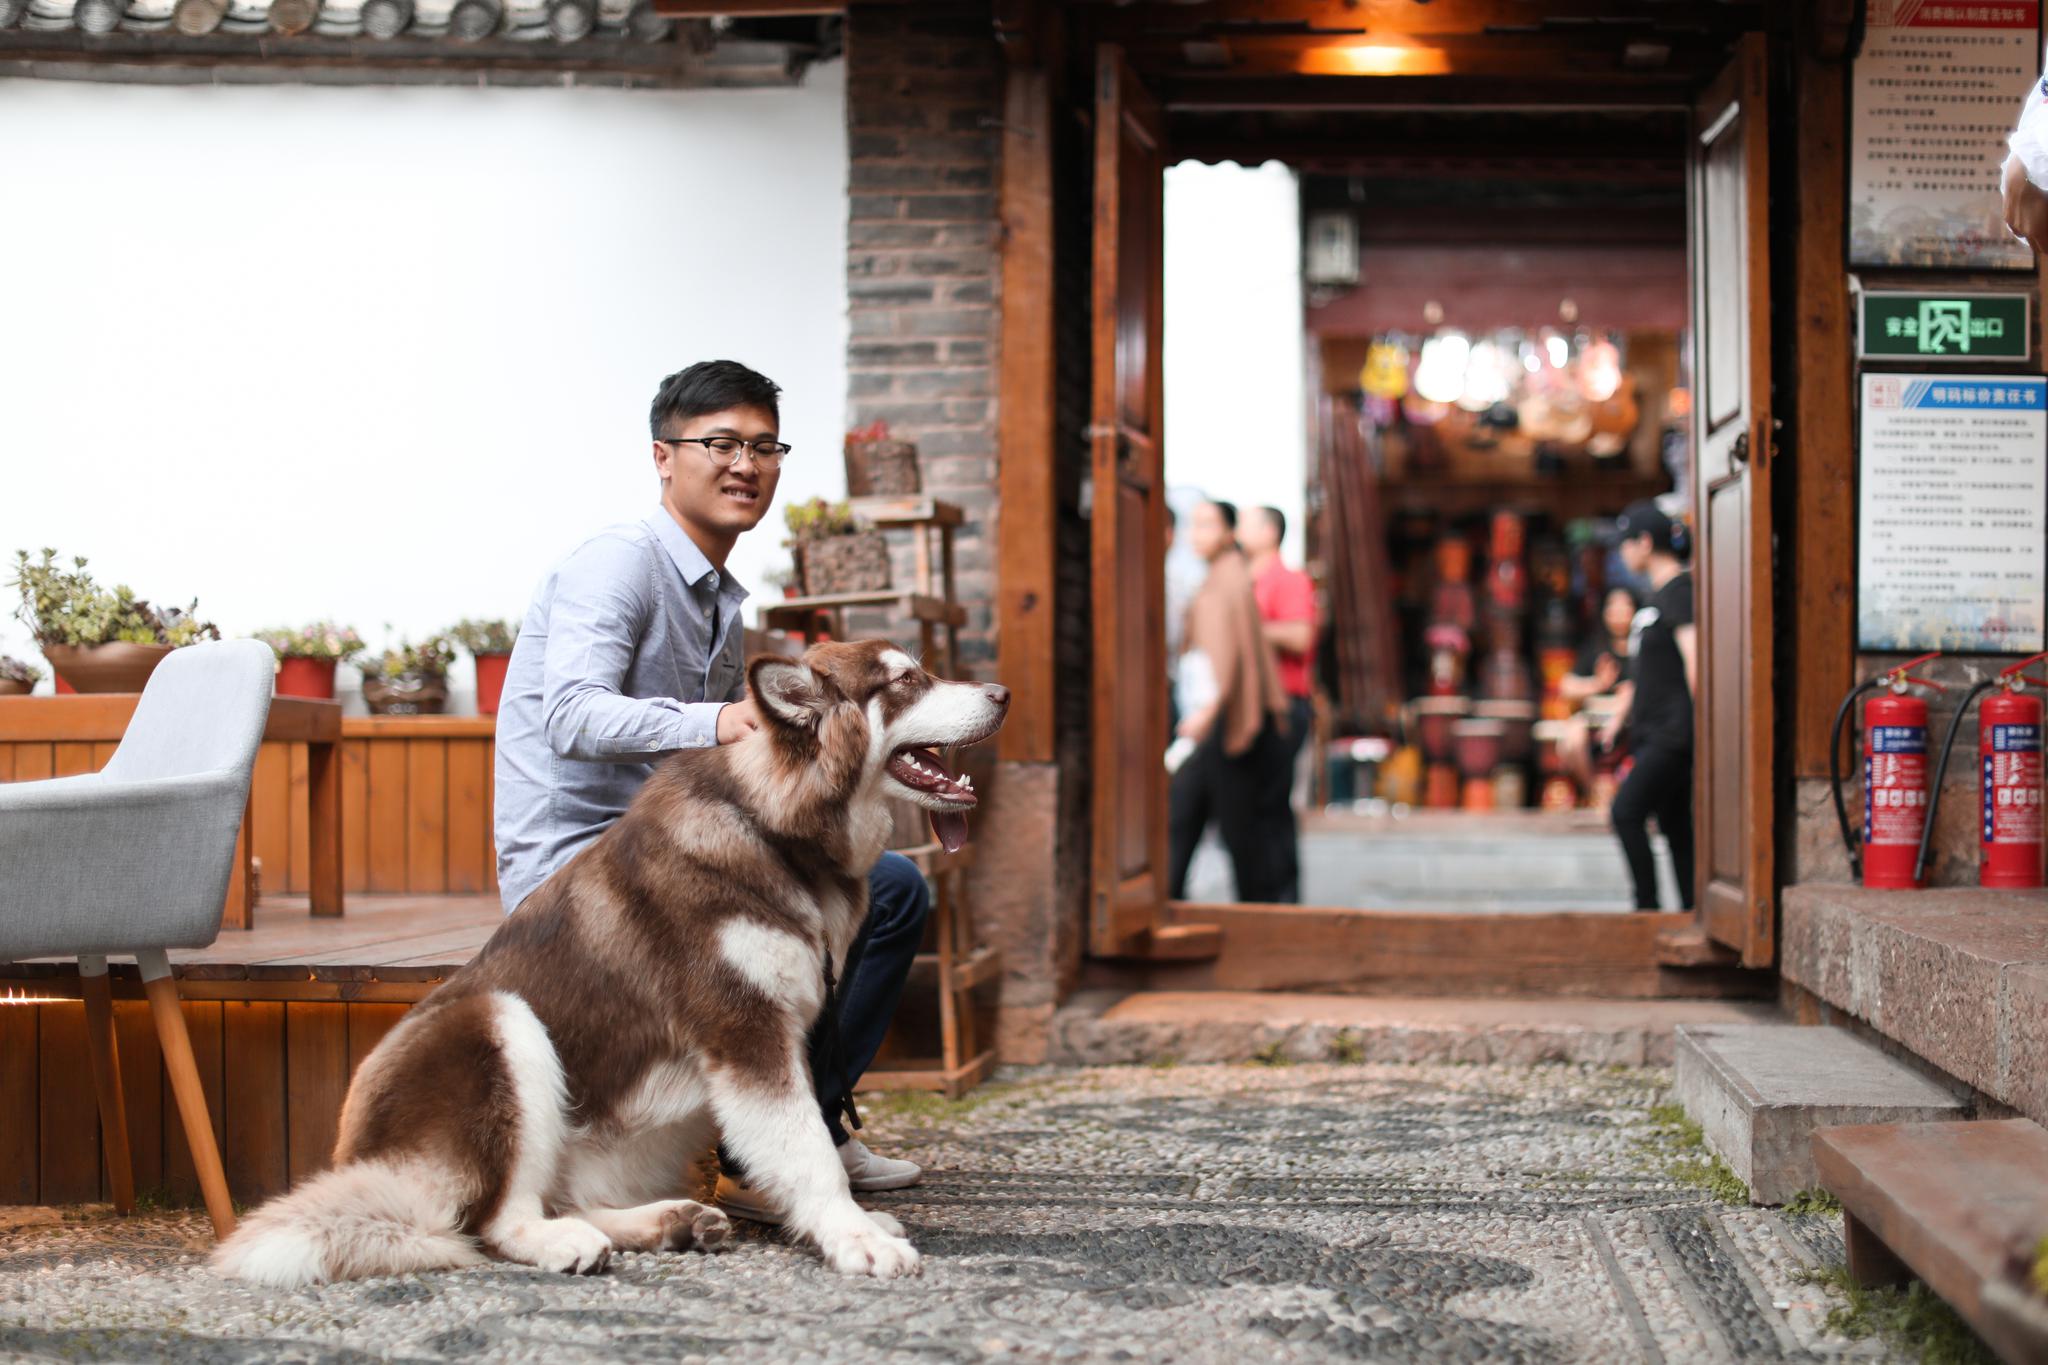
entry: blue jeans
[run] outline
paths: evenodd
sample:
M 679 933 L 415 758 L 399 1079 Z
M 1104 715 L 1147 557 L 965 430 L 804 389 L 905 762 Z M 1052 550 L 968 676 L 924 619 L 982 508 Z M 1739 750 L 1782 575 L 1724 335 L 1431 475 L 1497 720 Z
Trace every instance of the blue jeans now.
M 917 866 L 899 853 L 885 852 L 869 876 L 869 913 L 848 952 L 838 990 L 839 1058 L 845 1070 L 833 1068 L 826 1029 L 814 1026 L 810 1040 L 810 1063 L 824 1121 L 836 1145 L 843 1145 L 849 1136 L 842 1122 L 841 1099 L 872 1063 L 888 1030 L 922 940 L 931 905 L 930 890 Z M 743 1174 L 743 1169 L 720 1145 L 720 1166 L 728 1173 Z
M 869 874 L 870 911 L 848 952 L 839 986 L 839 1054 L 845 1071 L 836 1073 L 822 1041 L 826 1031 L 814 1027 L 811 1039 L 811 1066 L 820 1104 L 835 1145 L 847 1141 L 839 1101 L 873 1062 L 891 1023 L 922 940 L 931 905 L 930 889 L 917 866 L 901 854 L 886 851 Z

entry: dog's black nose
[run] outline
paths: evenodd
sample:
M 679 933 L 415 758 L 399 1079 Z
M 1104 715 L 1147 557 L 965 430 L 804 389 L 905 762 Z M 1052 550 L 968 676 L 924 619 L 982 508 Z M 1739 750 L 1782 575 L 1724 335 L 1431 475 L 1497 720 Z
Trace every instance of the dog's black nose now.
M 1007 708 L 1010 701 L 1010 691 L 1007 687 L 997 684 L 984 684 L 984 691 L 991 702 L 1001 708 Z

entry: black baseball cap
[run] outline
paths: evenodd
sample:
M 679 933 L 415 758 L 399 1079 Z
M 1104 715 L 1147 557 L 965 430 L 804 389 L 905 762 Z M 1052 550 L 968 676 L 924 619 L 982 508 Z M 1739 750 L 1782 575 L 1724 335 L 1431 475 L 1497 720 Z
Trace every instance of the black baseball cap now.
M 1646 534 L 1650 536 L 1654 549 L 1682 556 L 1689 552 L 1689 535 L 1683 524 L 1675 521 L 1662 510 L 1654 500 L 1642 499 L 1630 504 L 1616 519 L 1609 544 L 1618 544 Z

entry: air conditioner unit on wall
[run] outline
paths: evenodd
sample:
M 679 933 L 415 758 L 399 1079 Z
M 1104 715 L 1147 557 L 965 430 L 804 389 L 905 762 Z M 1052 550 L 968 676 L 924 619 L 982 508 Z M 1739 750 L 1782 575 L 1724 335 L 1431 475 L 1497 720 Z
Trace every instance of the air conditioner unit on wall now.
M 1327 210 L 1311 214 L 1307 221 L 1304 278 L 1312 286 L 1342 286 L 1356 284 L 1359 278 L 1359 231 L 1356 216 L 1348 210 Z

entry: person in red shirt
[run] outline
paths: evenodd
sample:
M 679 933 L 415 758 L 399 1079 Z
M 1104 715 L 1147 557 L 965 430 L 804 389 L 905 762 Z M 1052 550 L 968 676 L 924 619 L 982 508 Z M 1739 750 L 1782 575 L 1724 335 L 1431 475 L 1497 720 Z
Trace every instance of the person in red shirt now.
M 1250 509 L 1242 519 L 1239 536 L 1254 583 L 1254 590 L 1267 641 L 1274 647 L 1280 680 L 1289 705 L 1289 761 L 1292 768 L 1313 725 L 1311 700 L 1316 628 L 1315 588 L 1307 572 L 1286 566 L 1279 555 L 1287 524 L 1281 510 L 1267 506 Z

